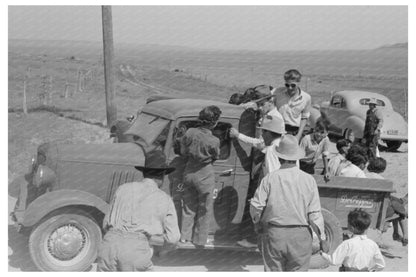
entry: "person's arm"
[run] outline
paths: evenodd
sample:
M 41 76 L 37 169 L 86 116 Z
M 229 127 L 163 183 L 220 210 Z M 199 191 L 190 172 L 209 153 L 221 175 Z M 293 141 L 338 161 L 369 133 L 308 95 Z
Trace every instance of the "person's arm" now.
M 250 214 L 252 219 L 255 224 L 259 223 L 264 208 L 265 208 L 269 193 L 268 182 L 268 177 L 266 176 L 261 182 L 254 195 L 250 202 Z
M 324 227 L 324 220 L 321 212 L 321 208 L 319 195 L 317 185 L 315 179 L 311 178 L 311 182 L 313 182 L 313 188 L 311 194 L 311 198 L 308 207 L 308 218 L 309 222 L 313 222 L 319 229 L 320 233 L 316 235 L 320 235 L 322 240 L 326 239 Z
M 173 246 L 177 244 L 180 238 L 180 232 L 178 227 L 178 223 L 176 211 L 172 200 L 167 197 L 168 203 L 167 212 L 164 221 L 163 225 L 164 229 L 164 233 L 162 234 L 151 235 L 149 242 L 151 245 L 164 246 Z
M 322 150 L 322 157 L 324 168 L 324 178 L 326 182 L 328 182 L 330 178 L 330 175 L 328 165 L 329 147 L 329 138 L 327 137 L 325 138 L 324 138 Z
M 332 255 L 322 252 L 320 252 L 321 256 L 326 260 L 333 265 L 337 265 L 339 266 L 343 264 L 344 260 L 347 255 L 348 251 L 348 244 L 344 242 L 338 246 Z
M 240 133 L 234 128 L 231 128 L 230 132 L 230 136 L 238 138 L 238 140 L 250 145 L 260 150 L 264 149 L 265 147 L 264 141 L 262 137 L 258 138 L 253 138 Z
M 382 112 L 381 111 L 377 109 L 375 115 L 379 121 L 377 127 L 377 131 L 378 129 L 380 133 L 381 131 L 381 129 L 383 126 L 384 121 Z
M 296 136 L 299 142 L 301 138 L 304 130 L 309 120 L 311 107 L 311 101 L 310 97 L 307 101 L 307 102 L 304 109 L 301 114 L 301 119 L 299 127 L 299 130 Z
M 385 268 L 385 262 L 380 250 L 378 246 L 376 244 L 376 252 L 374 256 L 374 261 L 375 265 L 374 266 L 371 270 L 372 271 L 379 271 Z
M 308 118 L 302 118 L 300 122 L 300 124 L 298 132 L 296 135 L 296 139 L 297 138 L 299 142 L 301 138 L 306 125 L 308 121 Z

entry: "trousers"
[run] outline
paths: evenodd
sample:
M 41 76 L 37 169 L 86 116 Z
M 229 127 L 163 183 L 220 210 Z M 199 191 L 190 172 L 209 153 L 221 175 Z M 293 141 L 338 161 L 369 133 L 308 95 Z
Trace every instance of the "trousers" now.
M 312 235 L 310 229 L 307 227 L 277 227 L 269 224 L 261 237 L 262 241 L 261 245 L 261 249 L 264 265 L 264 271 L 308 271 L 311 257 L 312 255 Z
M 100 247 L 98 253 L 97 271 L 149 271 L 153 270 L 153 264 L 151 260 L 153 253 L 146 236 L 140 233 L 130 233 L 114 230 L 109 230 L 106 234 Z
M 197 245 L 205 245 L 208 237 L 209 225 L 213 212 L 213 204 L 214 202 L 212 194 L 215 184 L 215 175 L 211 166 L 207 166 L 206 168 L 201 168 L 195 171 L 187 169 L 185 170 L 184 179 L 184 183 L 182 215 L 181 234 L 181 240 L 191 241 Z

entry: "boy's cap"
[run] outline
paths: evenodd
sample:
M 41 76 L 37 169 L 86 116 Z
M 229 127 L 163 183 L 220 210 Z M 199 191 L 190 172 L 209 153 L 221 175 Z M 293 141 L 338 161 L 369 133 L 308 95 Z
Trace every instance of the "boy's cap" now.
M 274 133 L 281 134 L 286 134 L 284 121 L 280 118 L 275 116 L 270 115 L 266 115 L 263 119 L 261 126 L 260 125 L 259 129 L 267 130 Z

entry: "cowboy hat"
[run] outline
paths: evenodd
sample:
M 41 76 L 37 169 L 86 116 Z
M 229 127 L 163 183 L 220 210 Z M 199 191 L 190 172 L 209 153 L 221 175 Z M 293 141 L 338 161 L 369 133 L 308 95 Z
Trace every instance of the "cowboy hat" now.
M 282 159 L 291 161 L 298 160 L 305 157 L 305 151 L 298 145 L 298 141 L 296 137 L 292 135 L 286 135 L 281 138 L 280 144 L 274 148 L 277 152 L 277 156 Z
M 141 171 L 145 170 L 149 170 L 164 171 L 165 174 L 169 174 L 175 170 L 175 168 L 171 167 L 168 166 L 166 162 L 166 157 L 164 153 L 160 150 L 152 150 L 150 151 L 145 153 L 145 162 L 144 166 L 135 166 L 136 169 Z
M 370 99 L 367 104 L 372 104 L 377 105 L 378 104 L 376 98 L 370 98 Z
M 269 115 L 265 115 L 263 119 L 262 123 L 260 127 L 257 127 L 260 129 L 267 130 L 274 133 L 281 134 L 286 134 L 284 121 L 280 118 L 276 116 Z

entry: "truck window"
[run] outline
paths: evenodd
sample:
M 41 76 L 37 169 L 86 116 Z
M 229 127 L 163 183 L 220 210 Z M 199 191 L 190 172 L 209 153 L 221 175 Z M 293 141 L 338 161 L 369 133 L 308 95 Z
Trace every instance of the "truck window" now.
M 231 140 L 229 137 L 229 129 L 232 127 L 230 123 L 218 122 L 217 126 L 212 130 L 213 135 L 219 138 L 220 142 L 220 151 L 219 160 L 225 160 L 229 158 L 231 150 Z M 198 127 L 199 121 L 183 121 L 175 128 L 174 135 L 174 140 L 173 146 L 175 154 L 179 154 L 179 142 L 180 138 L 184 135 L 189 128 L 193 128 Z
M 166 142 L 167 133 L 165 134 L 165 138 L 163 141 L 163 135 L 161 138 L 161 135 L 168 127 L 170 120 L 165 119 L 158 116 L 153 115 L 145 113 L 141 113 L 137 118 L 129 129 L 124 134 L 130 134 L 138 138 L 134 140 L 140 141 L 144 141 L 148 146 L 152 145 L 157 138 L 159 141 L 159 145 Z

